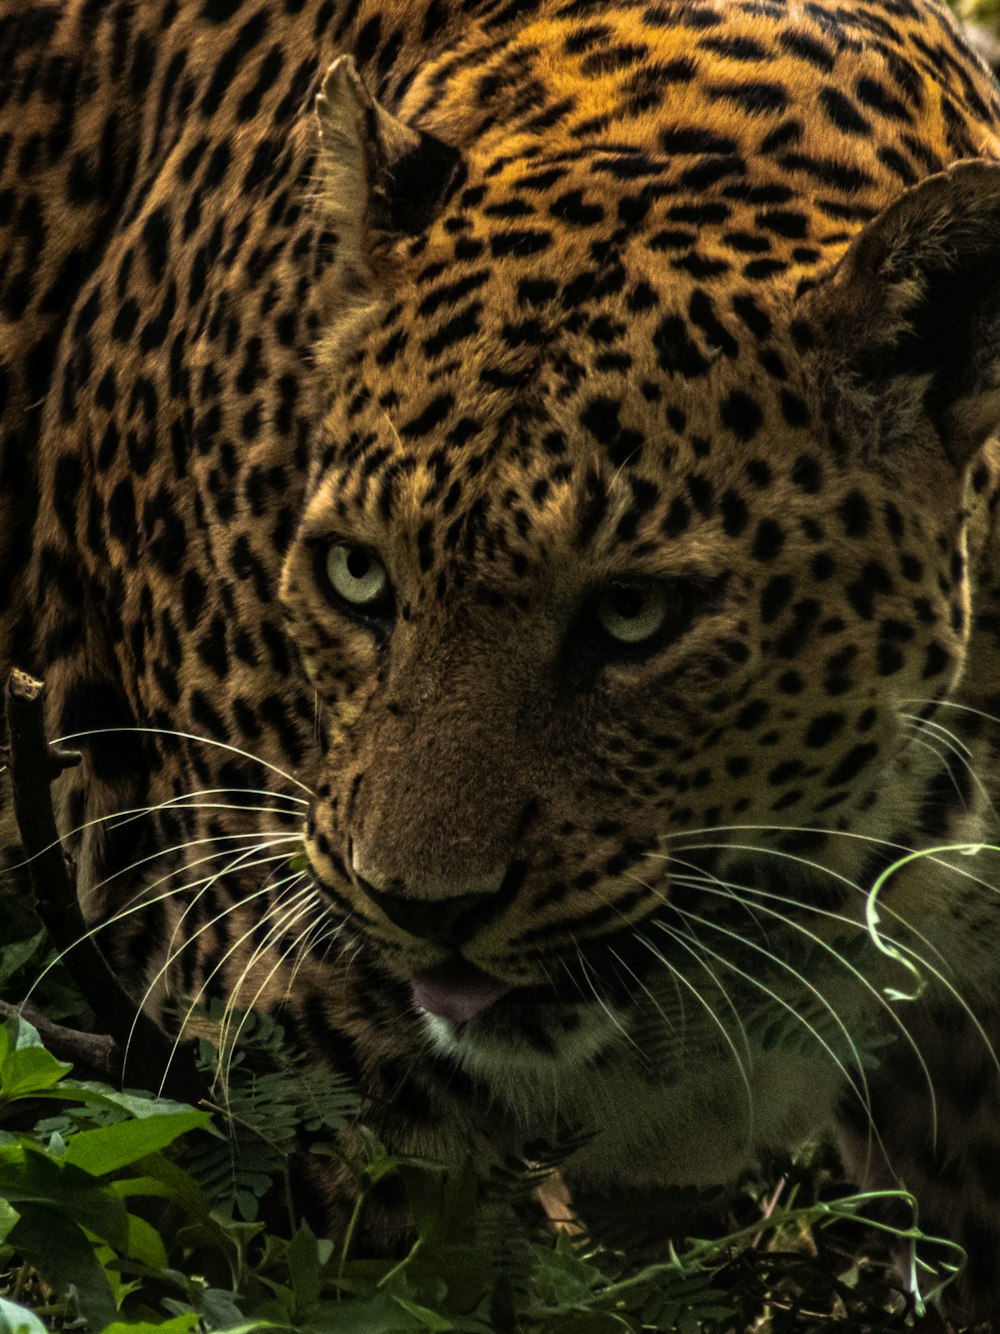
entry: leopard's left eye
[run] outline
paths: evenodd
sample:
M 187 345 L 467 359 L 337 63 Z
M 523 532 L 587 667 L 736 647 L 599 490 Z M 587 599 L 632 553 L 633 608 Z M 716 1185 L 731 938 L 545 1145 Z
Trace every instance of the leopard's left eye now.
M 612 640 L 623 645 L 639 645 L 655 636 L 663 627 L 668 611 L 665 590 L 659 584 L 637 585 L 622 584 L 608 588 L 598 597 L 594 606 L 594 613 L 601 628 Z
M 381 615 L 386 611 L 390 596 L 390 584 L 386 569 L 376 554 L 366 547 L 337 541 L 326 549 L 324 568 L 325 579 L 330 589 L 347 608 L 368 615 Z

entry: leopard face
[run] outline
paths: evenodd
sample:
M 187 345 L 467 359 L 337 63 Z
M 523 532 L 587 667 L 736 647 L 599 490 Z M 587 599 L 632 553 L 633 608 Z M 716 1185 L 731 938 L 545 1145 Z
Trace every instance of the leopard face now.
M 921 353 L 893 354 L 866 385 L 848 365 L 842 330 L 922 212 L 884 220 L 830 276 L 815 257 L 790 290 L 711 273 L 711 255 L 751 221 L 736 189 L 724 206 L 700 205 L 702 274 L 663 266 L 664 232 L 699 209 L 675 202 L 687 158 L 641 163 L 659 190 L 623 191 L 621 159 L 600 148 L 511 164 L 470 154 L 430 227 L 381 260 L 391 267 L 325 348 L 328 391 L 301 524 L 283 569 L 282 596 L 290 630 L 330 724 L 306 842 L 317 884 L 393 977 L 410 986 L 438 1043 L 478 1071 L 587 1063 L 619 1042 L 630 1013 L 657 1005 L 694 924 L 727 941 L 748 911 L 725 887 L 782 886 L 790 912 L 814 910 L 811 930 L 862 912 L 872 847 L 918 819 L 935 771 L 919 740 L 960 678 L 970 638 L 965 471 L 899 397 Z M 824 229 L 787 206 L 782 228 L 818 240 Z M 321 106 L 355 87 L 339 65 L 330 75 Z M 986 166 L 954 180 L 972 192 L 993 175 Z M 576 227 L 552 227 L 570 203 Z
M 404 339 L 443 288 L 419 279 L 441 263 L 432 239 L 407 285 L 393 284 L 391 324 L 382 307 L 322 425 L 327 444 L 282 581 L 291 632 L 331 722 L 322 779 L 308 837 L 314 871 L 337 905 L 349 909 L 401 978 L 442 963 L 454 952 L 514 987 L 552 988 L 604 1016 L 587 977 L 621 987 L 657 968 L 663 942 L 651 922 L 679 923 L 670 884 L 671 849 L 706 841 L 782 840 L 780 827 L 878 827 L 871 800 L 898 764 L 915 762 L 907 701 L 947 693 L 967 644 L 966 575 L 951 564 L 961 545 L 961 478 L 947 465 L 930 477 L 927 499 L 899 508 L 900 478 L 831 448 L 815 372 L 802 371 L 779 312 L 744 294 L 777 335 L 738 350 L 739 322 L 694 283 L 659 291 L 638 242 L 608 280 L 618 290 L 567 311 L 554 299 L 519 307 L 517 293 L 542 287 L 545 272 L 585 272 L 590 244 L 562 247 L 482 287 L 474 330 L 428 367 L 427 346 L 445 341 L 439 331 Z M 676 323 L 705 368 L 695 381 L 670 364 Z M 705 305 L 731 354 L 720 353 L 688 319 Z M 623 370 L 614 354 L 627 345 L 642 349 Z M 469 1033 L 501 1017 L 502 1004 L 477 1018 Z M 943 522 L 935 496 L 948 487 L 953 498 Z M 385 347 L 404 343 L 386 368 Z

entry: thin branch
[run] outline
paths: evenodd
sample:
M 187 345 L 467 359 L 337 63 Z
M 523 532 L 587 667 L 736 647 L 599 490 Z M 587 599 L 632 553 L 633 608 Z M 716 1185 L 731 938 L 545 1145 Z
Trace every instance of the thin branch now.
M 79 1073 L 107 1082 L 118 1079 L 121 1071 L 121 1050 L 109 1035 L 89 1033 L 69 1028 L 48 1020 L 33 1004 L 15 1005 L 0 1000 L 0 1021 L 21 1016 L 35 1028 L 49 1051 L 60 1060 L 84 1067 Z
M 122 1053 L 128 1050 L 128 1083 L 158 1090 L 165 1069 L 168 1073 L 162 1092 L 184 1101 L 198 1101 L 205 1091 L 189 1044 L 178 1044 L 176 1051 L 167 1035 L 144 1013 L 136 1014 L 135 1002 L 121 987 L 85 924 L 60 842 L 53 809 L 50 785 L 65 769 L 79 763 L 79 753 L 59 751 L 49 745 L 44 731 L 44 683 L 15 668 L 8 679 L 6 707 L 10 747 L 10 770 L 16 820 L 28 865 L 37 913 L 78 988 L 93 1011 L 99 1027 L 109 1034 L 118 1056 L 115 1078 L 122 1082 Z

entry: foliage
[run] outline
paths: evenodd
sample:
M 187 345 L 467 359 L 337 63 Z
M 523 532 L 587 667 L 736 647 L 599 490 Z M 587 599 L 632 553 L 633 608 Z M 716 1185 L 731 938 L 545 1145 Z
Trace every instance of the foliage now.
M 822 1160 L 808 1168 L 782 1165 L 782 1188 L 768 1200 L 752 1187 L 730 1202 L 685 1191 L 658 1191 L 654 1201 L 620 1201 L 621 1216 L 585 1234 L 579 1224 L 558 1230 L 538 1215 L 538 1186 L 553 1182 L 573 1144 L 530 1147 L 523 1158 L 489 1169 L 392 1156 L 358 1121 L 358 1099 L 346 1081 L 305 1062 L 289 1045 L 279 1019 L 263 1014 L 226 1015 L 220 1006 L 205 1014 L 207 1031 L 228 1035 L 221 1051 L 203 1040 L 200 1059 L 212 1095 L 199 1110 L 136 1089 L 124 1092 L 73 1077 L 22 1018 L 0 1025 L 0 1334 L 33 1334 L 50 1327 L 94 1334 L 286 1331 L 290 1334 L 436 1332 L 463 1334 L 605 1334 L 644 1330 L 678 1334 L 812 1334 L 837 1321 L 879 1334 L 910 1328 L 921 1304 L 902 1297 L 889 1281 L 886 1256 L 864 1239 L 863 1218 L 875 1197 L 850 1195 Z M 0 993 L 15 998 L 29 987 L 60 1017 L 85 1028 L 91 1018 L 35 923 L 22 917 L 0 925 Z M 313 1153 L 342 1156 L 346 1126 L 356 1147 L 347 1164 L 357 1195 L 343 1235 L 322 1238 L 296 1213 L 293 1165 Z M 373 1196 L 388 1177 L 401 1184 L 415 1224 L 408 1250 L 389 1258 L 365 1258 L 356 1246 Z M 743 1021 L 774 1045 L 801 1041 L 801 1023 L 746 1006 Z M 810 1019 L 819 1040 L 835 1046 L 842 1038 L 819 1009 Z M 957 1247 L 932 1246 L 940 1277 L 962 1259 Z M 914 1227 L 894 1238 L 910 1245 L 914 1273 L 918 1268 L 916 1206 L 898 1191 L 912 1211 Z M 817 964 L 804 940 L 793 971 L 809 974 Z M 843 1057 L 877 1064 L 876 1051 L 854 1049 Z M 879 941 L 874 891 L 871 930 Z M 936 1276 L 924 1274 L 923 1289 L 933 1291 Z M 788 982 L 774 977 L 775 996 Z
M 0 1283 L 10 1294 L 0 1305 L 0 1333 L 38 1334 L 39 1319 L 101 1334 L 159 1330 L 179 1334 L 273 1329 L 313 1334 L 329 1331 L 454 1331 L 477 1334 L 508 1330 L 545 1334 L 609 1334 L 613 1331 L 657 1330 L 691 1334 L 741 1329 L 768 1308 L 773 1330 L 822 1328 L 834 1312 L 864 1308 L 864 1281 L 836 1231 L 859 1213 L 863 1199 L 796 1198 L 804 1183 L 789 1186 L 787 1204 L 764 1217 L 745 1199 L 752 1220 L 726 1237 L 689 1242 L 681 1252 L 662 1244 L 657 1262 L 642 1265 L 566 1231 L 544 1231 L 521 1217 L 521 1207 L 561 1155 L 534 1149 L 531 1162 L 511 1162 L 482 1180 L 471 1164 L 452 1166 L 392 1157 L 368 1134 L 354 1167 L 359 1189 L 353 1223 L 363 1215 L 368 1194 L 389 1174 L 400 1177 L 415 1219 L 415 1238 L 405 1255 L 384 1261 L 352 1257 L 352 1229 L 335 1242 L 315 1235 L 304 1219 L 268 1229 L 254 1217 L 275 1180 L 280 1188 L 297 1127 L 308 1116 L 313 1132 L 335 1131 L 355 1114 L 355 1097 L 342 1083 L 318 1091 L 283 1049 L 283 1034 L 274 1019 L 254 1016 L 244 1025 L 240 1058 L 230 1065 L 225 1103 L 211 1114 L 140 1092 L 125 1093 L 69 1077 L 69 1068 L 43 1049 L 32 1026 L 13 1019 L 0 1029 Z M 906 1317 L 901 1311 L 871 1329 L 903 1329 Z M 872 1266 L 874 1302 L 884 1303 L 887 1289 Z M 824 1297 L 801 1304 L 804 1286 Z
M 1000 0 L 948 0 L 949 5 L 961 19 L 986 25 L 995 25 L 1000 16 Z
M 986 61 L 995 74 L 1000 70 L 1000 0 L 945 0 L 963 26 L 971 44 Z

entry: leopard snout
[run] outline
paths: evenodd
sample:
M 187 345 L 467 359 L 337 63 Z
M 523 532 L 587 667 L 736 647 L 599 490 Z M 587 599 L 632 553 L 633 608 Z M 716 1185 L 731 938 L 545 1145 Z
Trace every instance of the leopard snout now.
M 416 875 L 408 879 L 384 874 L 364 853 L 356 843 L 352 848 L 351 865 L 357 886 L 391 922 L 421 939 L 456 950 L 469 939 L 496 911 L 496 895 L 505 880 L 506 867 L 489 874 L 472 876 L 458 884 Z

